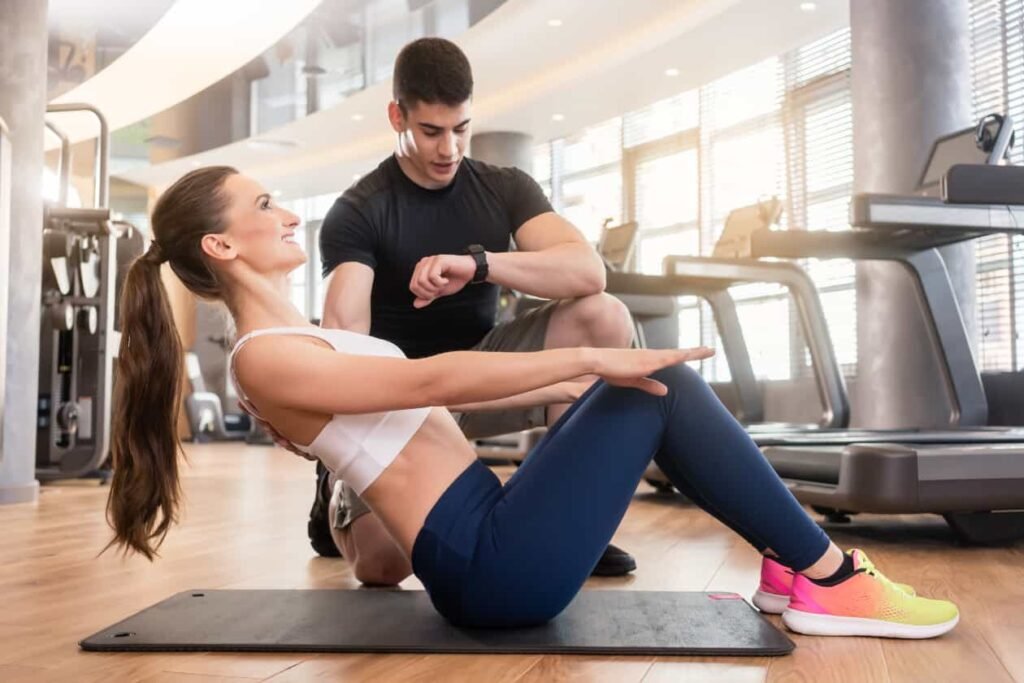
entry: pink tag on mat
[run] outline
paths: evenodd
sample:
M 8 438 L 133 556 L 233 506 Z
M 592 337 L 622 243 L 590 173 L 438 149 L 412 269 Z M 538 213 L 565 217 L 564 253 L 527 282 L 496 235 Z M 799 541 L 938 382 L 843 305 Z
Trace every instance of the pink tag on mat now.
M 736 593 L 711 593 L 707 596 L 713 600 L 743 600 L 742 596 Z

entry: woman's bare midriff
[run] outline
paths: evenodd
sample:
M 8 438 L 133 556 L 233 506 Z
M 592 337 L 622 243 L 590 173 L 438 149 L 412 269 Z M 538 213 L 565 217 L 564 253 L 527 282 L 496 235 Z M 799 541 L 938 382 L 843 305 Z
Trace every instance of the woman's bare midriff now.
M 450 485 L 477 457 L 452 416 L 445 408 L 433 408 L 421 427 L 400 454 L 361 495 L 409 558 L 415 541 L 430 511 Z
M 448 409 L 435 407 L 406 446 L 377 479 L 361 495 L 409 558 L 414 542 L 430 510 L 452 482 L 477 458 Z M 311 444 L 331 418 L 322 414 L 268 406 L 257 406 L 264 419 L 286 438 L 297 444 Z M 310 338 L 309 344 L 328 346 L 323 340 Z

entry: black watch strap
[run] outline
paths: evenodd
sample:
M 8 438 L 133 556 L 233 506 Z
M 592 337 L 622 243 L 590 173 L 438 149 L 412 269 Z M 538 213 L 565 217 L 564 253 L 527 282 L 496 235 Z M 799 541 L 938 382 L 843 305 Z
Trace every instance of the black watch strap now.
M 472 284 L 477 284 L 485 282 L 489 272 L 489 268 L 484 247 L 478 244 L 472 244 L 467 247 L 465 252 L 474 258 L 476 265 L 476 270 L 471 281 Z

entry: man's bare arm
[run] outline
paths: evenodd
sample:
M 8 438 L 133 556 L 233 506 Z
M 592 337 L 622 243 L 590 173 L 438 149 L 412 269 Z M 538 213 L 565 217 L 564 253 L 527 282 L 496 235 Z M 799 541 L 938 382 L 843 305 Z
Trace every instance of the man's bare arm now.
M 371 325 L 371 295 L 374 279 L 374 269 L 359 262 L 346 262 L 336 267 L 328 279 L 321 327 L 341 329 L 368 335 Z
M 488 280 L 504 287 L 535 296 L 552 299 L 575 298 L 600 293 L 605 287 L 605 266 L 596 251 L 573 225 L 554 212 L 547 212 L 534 217 L 521 226 L 515 234 L 517 251 L 504 253 L 488 253 L 489 273 Z

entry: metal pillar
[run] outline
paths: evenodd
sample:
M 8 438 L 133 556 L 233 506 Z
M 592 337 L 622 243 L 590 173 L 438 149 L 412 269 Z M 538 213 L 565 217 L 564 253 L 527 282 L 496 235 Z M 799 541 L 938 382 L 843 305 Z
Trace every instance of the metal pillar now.
M 855 192 L 912 193 L 934 138 L 971 124 L 968 0 L 858 0 L 850 3 L 853 61 L 852 70 L 855 170 Z M 852 404 L 853 425 L 878 428 L 937 427 L 947 423 L 950 406 L 935 357 L 925 352 L 928 329 L 918 303 L 913 282 L 903 267 L 895 263 L 863 262 L 857 264 L 858 338 L 858 381 Z M 975 304 L 975 261 L 973 245 L 967 244 L 942 249 L 972 341 L 976 339 Z

